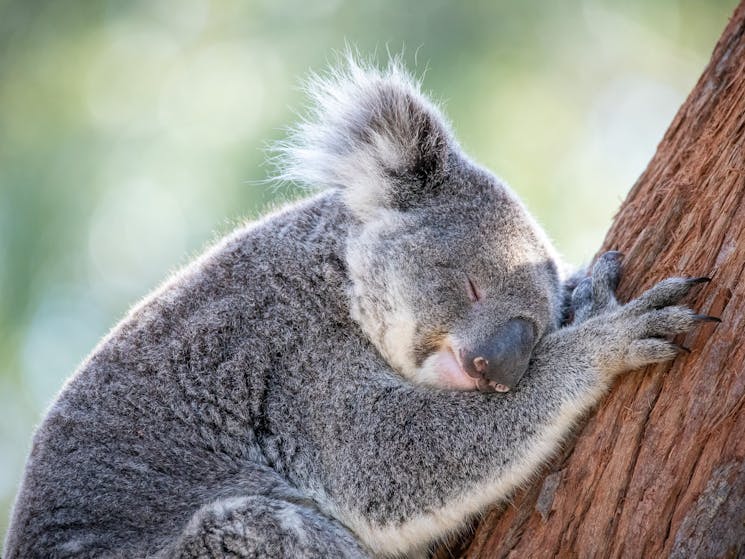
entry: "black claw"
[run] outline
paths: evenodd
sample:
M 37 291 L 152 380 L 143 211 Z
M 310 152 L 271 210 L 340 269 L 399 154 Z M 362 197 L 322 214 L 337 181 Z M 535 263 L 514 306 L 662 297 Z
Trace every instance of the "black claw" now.
M 692 316 L 695 320 L 702 321 L 720 323 L 723 321 L 718 317 L 707 315 L 700 314 L 696 314 Z
M 690 354 L 691 353 L 691 349 L 685 346 L 680 345 L 676 344 L 673 344 L 674 346 L 679 352 L 684 353 Z
M 711 282 L 713 280 L 709 277 L 702 276 L 704 277 L 701 277 L 689 278 L 688 281 L 691 284 L 698 284 Z

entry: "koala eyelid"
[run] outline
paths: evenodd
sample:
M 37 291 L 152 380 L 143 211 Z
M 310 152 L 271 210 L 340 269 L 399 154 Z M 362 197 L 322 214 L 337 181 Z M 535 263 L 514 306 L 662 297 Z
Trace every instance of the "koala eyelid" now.
M 476 286 L 470 277 L 466 274 L 468 296 L 471 302 L 475 303 L 479 301 L 482 297 L 480 290 Z

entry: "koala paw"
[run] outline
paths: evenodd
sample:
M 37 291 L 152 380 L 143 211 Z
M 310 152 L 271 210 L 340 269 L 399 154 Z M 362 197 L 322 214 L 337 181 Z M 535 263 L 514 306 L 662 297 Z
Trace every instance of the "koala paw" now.
M 702 321 L 720 322 L 719 318 L 697 314 L 687 307 L 676 305 L 696 285 L 710 281 L 709 278 L 670 278 L 663 280 L 637 298 L 624 305 L 619 305 L 614 293 L 620 277 L 620 253 L 610 252 L 601 256 L 593 268 L 592 276 L 581 281 L 574 291 L 572 298 L 575 315 L 575 325 L 579 325 L 579 336 L 593 346 L 590 351 L 594 357 L 593 361 L 601 370 L 612 375 L 648 365 L 673 359 L 679 352 L 688 350 L 675 344 L 665 337 L 687 332 Z

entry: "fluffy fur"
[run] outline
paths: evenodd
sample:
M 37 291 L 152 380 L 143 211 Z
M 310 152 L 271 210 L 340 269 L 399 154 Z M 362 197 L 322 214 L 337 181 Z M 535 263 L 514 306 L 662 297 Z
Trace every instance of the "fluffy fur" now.
M 306 90 L 313 103 L 308 116 L 292 130 L 289 139 L 277 145 L 278 178 L 311 186 L 338 187 L 344 190 L 348 204 L 362 216 L 381 207 L 405 209 L 430 194 L 445 179 L 449 155 L 458 150 L 445 119 L 436 106 L 421 93 L 420 84 L 407 73 L 398 59 L 392 59 L 386 72 L 359 64 L 349 55 L 344 66 L 331 70 L 325 75 L 314 75 L 307 83 Z
M 606 255 L 573 293 L 574 324 L 559 329 L 567 302 L 555 252 L 510 189 L 462 154 L 439 113 L 396 64 L 384 73 L 352 65 L 313 86 L 316 109 L 284 148 L 288 161 L 284 177 L 328 187 L 326 191 L 236 231 L 142 302 L 104 339 L 65 386 L 36 434 L 4 549 L 7 559 L 42 557 L 360 557 L 416 554 L 525 482 L 556 449 L 573 423 L 595 404 L 617 374 L 634 367 L 672 358 L 676 348 L 659 336 L 691 329 L 696 317 L 686 308 L 673 306 L 694 283 L 683 279 L 670 279 L 624 307 L 612 295 L 619 268 L 615 254 Z M 500 326 L 517 317 L 534 328 L 529 368 L 517 386 L 505 395 L 447 389 L 432 356 L 456 356 L 499 338 Z M 469 296 L 469 284 L 476 286 L 480 298 Z

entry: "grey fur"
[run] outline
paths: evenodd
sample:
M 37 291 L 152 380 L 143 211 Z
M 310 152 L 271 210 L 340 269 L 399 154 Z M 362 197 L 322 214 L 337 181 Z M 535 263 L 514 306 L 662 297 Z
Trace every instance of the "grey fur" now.
M 236 231 L 138 305 L 99 345 L 64 388 L 36 434 L 6 541 L 6 557 L 356 557 L 416 554 L 528 480 L 559 446 L 571 426 L 596 404 L 616 375 L 635 367 L 672 358 L 676 347 L 659 336 L 684 332 L 697 320 L 690 310 L 674 306 L 694 284 L 684 279 L 668 279 L 625 307 L 612 296 L 620 267 L 613 255 L 599 260 L 592 277 L 575 290 L 573 325 L 559 328 L 566 305 L 559 261 L 545 236 L 507 186 L 464 156 L 439 113 L 397 65 L 383 73 L 351 64 L 349 70 L 317 83 L 318 110 L 284 149 L 290 161 L 285 177 L 329 186 L 328 190 Z M 506 321 L 517 316 L 534 324 L 537 340 L 526 376 L 506 395 L 448 389 L 436 360 L 489 341 Z M 468 277 L 478 289 L 478 302 L 469 300 Z

